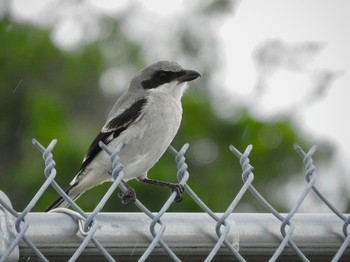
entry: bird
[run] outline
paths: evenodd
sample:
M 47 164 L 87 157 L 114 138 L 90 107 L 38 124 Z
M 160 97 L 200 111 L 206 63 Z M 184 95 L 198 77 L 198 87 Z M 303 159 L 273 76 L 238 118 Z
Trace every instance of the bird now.
M 177 133 L 181 123 L 183 113 L 181 99 L 190 82 L 201 76 L 197 71 L 182 68 L 177 62 L 159 61 L 142 69 L 133 77 L 127 90 L 121 95 L 112 108 L 103 127 L 91 144 L 76 175 L 70 183 L 66 193 L 73 201 L 77 200 L 84 192 L 105 182 L 113 182 L 112 167 L 110 157 L 98 144 L 102 142 L 112 149 L 116 148 L 119 144 L 123 145 L 119 153 L 120 161 L 123 167 L 124 176 L 122 182 L 127 187 L 127 191 L 119 195 L 123 204 L 136 201 L 135 191 L 125 182 L 134 178 L 139 182 L 166 187 L 177 194 L 174 201 L 180 202 L 185 188 L 179 184 L 150 179 L 147 177 L 147 173 L 158 161 L 168 148 Z M 69 203 L 61 196 L 46 209 L 46 212 L 59 207 L 68 207 Z

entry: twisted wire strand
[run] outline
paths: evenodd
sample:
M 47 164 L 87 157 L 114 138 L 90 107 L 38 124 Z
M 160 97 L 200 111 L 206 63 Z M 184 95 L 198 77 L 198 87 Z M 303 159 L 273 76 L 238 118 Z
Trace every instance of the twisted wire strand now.
M 138 261 L 145 261 L 149 256 L 152 252 L 158 243 L 159 243 L 161 247 L 165 250 L 174 261 L 180 261 L 180 260 L 160 237 L 162 236 L 165 231 L 166 226 L 165 225 L 161 219 L 156 222 L 160 225 L 160 229 L 158 233 L 153 232 L 152 235 L 154 238 L 153 240 L 141 257 Z M 137 198 L 134 204 L 136 206 L 143 212 L 152 220 L 155 216 L 152 212 L 145 207 Z M 121 187 L 124 192 L 128 189 L 122 184 L 119 186 Z
M 84 211 L 67 195 L 63 189 L 59 186 L 55 180 L 52 180 L 51 182 L 51 186 L 55 189 L 58 194 L 64 198 L 64 200 L 68 202 L 70 206 L 84 217 L 86 217 L 86 215 Z M 39 143 L 36 139 L 33 139 L 32 141 L 34 146 L 38 149 L 41 153 L 46 155 L 48 153 L 45 153 L 46 148 Z M 45 175 L 46 177 L 46 172 Z
M 86 218 L 84 229 L 87 230 L 87 229 L 94 219 L 96 215 L 100 212 L 112 194 L 116 189 L 119 185 L 124 176 L 123 167 L 120 162 L 119 153 L 123 146 L 123 144 L 120 144 L 111 152 L 107 146 L 102 142 L 98 143 L 102 149 L 110 155 L 112 163 L 112 174 L 111 174 L 114 180 L 112 184 L 94 209 Z
M 230 146 L 230 149 L 234 155 L 238 158 L 242 167 L 243 172 L 242 173 L 242 179 L 244 183 L 254 178 L 253 169 L 254 169 L 250 164 L 249 155 L 253 147 L 251 144 L 246 149 L 243 154 L 233 146 Z M 291 238 L 295 226 L 289 221 L 288 224 L 290 227 L 288 231 L 285 235 L 281 243 L 269 261 L 275 261 L 280 255 L 288 243 L 292 249 L 293 249 L 302 261 L 309 261 L 293 241 Z M 279 220 L 283 222 L 285 218 L 276 210 L 272 206 L 253 186 L 250 181 L 248 184 L 250 191 L 257 200 L 270 212 Z
M 286 232 L 286 227 L 291 224 L 291 221 L 294 216 L 297 212 L 299 208 L 304 201 L 307 196 L 310 192 L 315 183 L 316 179 L 315 173 L 315 168 L 313 164 L 312 156 L 316 151 L 316 147 L 314 147 L 310 149 L 310 150 L 303 160 L 306 170 L 306 175 L 308 183 L 288 214 L 287 215 L 282 222 L 280 229 L 281 234 L 283 235 L 285 239 L 290 239 L 294 230 L 294 226 L 293 228 L 289 228 L 288 232 Z M 277 253 L 275 257 L 277 260 Z
M 173 203 L 176 196 L 176 192 L 172 192 L 169 198 L 168 199 L 157 214 L 153 216 L 150 226 L 150 231 L 154 238 L 154 239 L 149 248 L 149 250 L 153 250 L 156 244 L 160 241 L 164 233 L 166 228 L 165 224 L 161 224 L 161 227 L 157 234 L 155 228 L 156 224 L 159 223 L 159 222 L 161 218 Z M 176 156 L 175 160 L 177 161 L 178 159 L 183 158 L 188 148 L 188 144 L 185 144 L 180 151 Z M 176 261 L 180 261 L 178 257 L 171 251 L 171 249 L 168 250 L 168 246 L 164 246 L 170 256 Z M 183 176 L 179 183 L 180 184 L 184 186 L 188 180 L 189 176 L 187 175 L 188 176 Z M 178 165 L 178 169 L 177 176 L 178 176 L 184 172 L 183 166 L 179 167 Z M 145 255 L 142 259 L 146 258 L 146 256 Z M 148 250 L 147 253 L 149 252 Z
M 157 221 L 161 218 L 171 205 L 174 201 L 176 196 L 176 192 L 172 192 L 170 196 L 161 209 L 158 213 L 153 219 L 151 223 L 151 228 L 155 228 L 154 227 Z M 184 159 L 184 155 L 189 147 L 188 144 L 185 144 L 182 148 L 179 153 L 176 157 L 176 161 L 179 159 Z M 181 166 L 178 166 L 178 170 L 177 175 L 178 176 L 184 173 L 187 168 L 187 167 L 186 163 L 183 162 Z M 187 181 L 189 177 L 188 174 L 185 178 L 185 176 L 182 176 L 182 178 L 179 183 L 182 185 L 184 185 Z
M 324 195 L 320 192 L 316 186 L 317 185 L 313 185 L 312 189 L 321 200 L 322 202 L 326 204 L 327 207 L 341 219 L 344 221 L 348 220 L 346 219 L 348 218 L 339 211 L 337 209 Z M 297 152 L 302 158 L 306 157 L 306 154 L 301 147 L 296 144 L 295 143 L 294 147 Z M 307 180 L 307 177 L 306 178 Z
M 162 209 L 159 213 L 164 212 L 161 216 L 160 214 L 155 215 L 151 212 L 137 199 L 136 199 L 134 203 L 141 211 L 151 218 L 150 231 L 153 237 L 153 240 L 141 257 L 138 261 L 145 261 L 149 256 L 156 246 L 158 242 L 174 261 L 181 261 L 177 257 L 173 252 L 161 238 L 164 233 L 166 228 L 165 224 L 161 221 L 160 217 L 166 212 L 167 208 L 165 206 L 163 212 Z M 100 141 L 100 146 L 110 155 L 112 163 L 112 175 L 115 180 L 112 186 L 119 187 L 123 192 L 127 192 L 127 187 L 121 182 L 124 176 L 123 168 L 120 162 L 119 153 L 124 145 L 119 145 L 112 151 L 104 144 Z M 161 227 L 157 234 L 155 231 L 155 226 L 158 223 Z M 170 205 L 173 200 L 168 200 L 165 205 Z M 175 197 L 173 193 L 170 198 Z M 115 190 L 111 190 L 110 194 Z
M 37 140 L 33 139 L 33 144 L 37 149 L 43 153 L 43 157 L 45 162 L 45 168 L 44 172 L 47 179 L 42 187 L 37 193 L 38 197 L 36 201 L 38 200 L 50 184 L 54 187 L 57 192 L 68 201 L 73 208 L 86 220 L 88 216 L 62 189 L 55 181 L 54 178 L 56 174 L 55 163 L 53 159 L 52 151 L 58 140 L 52 140 L 48 147 L 44 148 Z M 77 250 L 73 255 L 69 261 L 75 261 L 80 255 L 90 240 L 96 246 L 109 262 L 114 260 L 101 244 L 93 236 L 98 227 L 95 224 L 96 230 L 92 225 L 91 228 L 84 227 L 84 231 L 80 231 L 84 237 L 85 234 L 86 236 L 84 240 Z M 31 247 L 34 253 L 37 248 L 31 243 Z M 38 193 L 42 190 L 42 193 L 40 196 Z M 42 255 L 45 261 L 47 261 L 45 257 Z M 34 197 L 30 203 L 35 199 Z M 25 240 L 27 238 L 22 238 Z M 66 214 L 70 215 L 69 213 Z M 89 231 L 87 235 L 86 234 Z
M 346 216 L 339 211 L 337 209 L 318 189 L 314 183 L 312 185 L 312 189 L 321 200 L 337 216 L 344 221 L 342 230 L 345 238 L 341 246 L 338 250 L 334 257 L 333 256 L 332 262 L 338 261 L 346 250 L 350 243 L 350 237 L 348 234 L 348 226 L 350 222 L 350 216 Z M 298 153 L 303 159 L 305 168 L 306 169 L 305 176 L 306 181 L 309 182 L 310 178 L 313 174 L 315 167 L 313 164 L 312 156 L 316 150 L 316 146 L 313 146 L 307 154 L 299 145 L 295 144 L 295 149 Z
M 50 143 L 47 148 L 42 151 L 43 155 L 43 158 L 45 162 L 45 167 L 44 172 L 46 179 L 44 183 L 37 192 L 22 212 L 18 214 L 17 219 L 16 217 L 15 227 L 18 233 L 22 235 L 21 239 L 30 247 L 38 258 L 42 261 L 48 261 L 45 257 L 29 239 L 25 236 L 25 232 L 29 226 L 29 223 L 26 222 L 26 216 L 35 205 L 40 198 L 44 193 L 52 181 L 56 177 L 55 163 L 53 159 L 52 153 L 51 153 L 55 146 L 57 142 L 54 138 Z M 39 146 L 39 143 L 33 138 L 33 144 Z M 25 222 L 25 226 L 23 231 L 21 228 L 21 224 Z
M 314 145 L 304 157 L 303 162 L 306 170 L 305 175 L 307 181 L 307 185 L 304 189 L 288 214 L 285 218 L 281 225 L 281 228 L 280 228 L 282 235 L 286 235 L 285 228 L 288 225 L 292 218 L 297 212 L 299 208 L 304 201 L 306 197 L 310 192 L 315 184 L 316 180 L 315 167 L 313 163 L 312 155 L 316 152 L 317 147 L 315 146 Z
M 216 232 L 219 238 L 217 242 L 205 260 L 206 261 L 211 261 L 214 257 L 220 248 L 223 243 L 239 261 L 245 261 L 243 257 L 239 254 L 237 248 L 231 244 L 227 237 L 228 233 L 230 229 L 230 225 L 224 220 L 219 224 L 224 226 L 225 228 L 223 232 Z M 185 161 L 186 160 L 184 156 L 185 152 L 189 148 L 189 144 L 185 144 L 179 153 L 174 147 L 170 146 L 169 150 L 175 157 L 178 169 L 178 180 L 180 181 L 180 185 L 184 178 L 187 182 L 189 175 L 187 169 L 187 165 Z M 185 190 L 196 203 L 213 219 L 217 222 L 220 220 L 220 217 L 215 214 L 194 192 L 185 182 L 184 184 Z

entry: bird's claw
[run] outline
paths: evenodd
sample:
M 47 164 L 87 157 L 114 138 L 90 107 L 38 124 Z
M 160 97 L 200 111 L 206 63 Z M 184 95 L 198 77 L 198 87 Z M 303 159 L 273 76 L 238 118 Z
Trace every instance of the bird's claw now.
M 176 192 L 176 196 L 174 200 L 174 202 L 181 202 L 183 198 L 183 196 L 182 196 L 185 190 L 184 186 L 179 184 L 173 184 L 170 188 L 172 192 Z
M 122 204 L 127 204 L 131 202 L 132 202 L 132 203 L 136 201 L 136 194 L 135 190 L 130 187 L 126 190 L 128 191 L 123 192 L 118 195 L 121 200 Z

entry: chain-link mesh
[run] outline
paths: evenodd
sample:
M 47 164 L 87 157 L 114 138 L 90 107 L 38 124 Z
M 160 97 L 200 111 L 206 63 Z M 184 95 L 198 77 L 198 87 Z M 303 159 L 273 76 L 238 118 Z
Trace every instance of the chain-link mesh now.
M 114 181 L 106 193 L 91 213 L 86 213 L 73 201 L 55 181 L 56 171 L 52 151 L 58 141 L 54 140 L 45 148 L 37 141 L 33 139 L 33 144 L 42 153 L 45 164 L 44 172 L 46 179 L 44 183 L 23 211 L 19 212 L 13 209 L 5 194 L 0 191 L 0 261 L 16 261 L 20 258 L 30 259 L 24 254 L 29 254 L 35 260 L 48 261 L 47 249 L 41 251 L 40 245 L 35 243 L 50 243 L 59 235 L 69 233 L 72 240 L 80 242 L 68 256 L 70 262 L 82 257 L 89 261 L 89 256 L 85 254 L 88 248 L 93 254 L 93 258 L 110 261 L 123 259 L 144 261 L 154 256 L 171 259 L 175 261 L 188 260 L 200 260 L 210 261 L 217 257 L 226 260 L 230 257 L 239 261 L 267 259 L 273 261 L 286 256 L 290 259 L 308 261 L 315 257 L 336 261 L 350 258 L 348 226 L 350 221 L 350 216 L 341 213 L 316 187 L 316 175 L 312 157 L 316 151 L 315 145 L 307 153 L 296 144 L 295 149 L 302 159 L 305 167 L 305 186 L 288 214 L 280 214 L 253 186 L 254 177 L 253 168 L 249 160 L 249 155 L 253 147 L 249 145 L 243 153 L 230 145 L 230 150 L 239 161 L 242 168 L 243 185 L 224 213 L 214 213 L 196 194 L 187 183 L 189 176 L 185 159 L 185 154 L 189 146 L 185 144 L 179 151 L 170 146 L 169 151 L 174 155 L 177 166 L 177 176 L 179 183 L 184 186 L 186 192 L 204 212 L 200 214 L 167 213 L 177 194 L 173 192 L 158 212 L 153 213 L 137 199 L 134 203 L 142 213 L 131 214 L 121 214 L 125 232 L 120 232 L 115 238 L 122 238 L 119 245 L 113 246 L 114 240 L 108 237 L 109 231 L 104 238 L 100 236 L 110 220 L 100 212 L 115 189 L 119 187 L 124 193 L 128 190 L 123 181 L 124 173 L 119 157 L 120 145 L 113 151 L 101 142 L 100 145 L 110 156 L 112 164 L 112 174 Z M 31 214 L 32 209 L 50 185 L 69 203 L 73 210 L 59 208 L 47 213 Z M 320 215 L 302 216 L 296 212 L 311 191 L 331 210 L 331 216 Z M 268 214 L 237 214 L 233 212 L 248 190 L 266 210 Z M 50 219 L 61 225 L 55 234 L 47 234 L 45 239 L 38 240 L 40 232 L 31 232 L 31 226 L 42 223 L 49 223 Z M 53 243 L 50 251 L 51 257 L 61 258 L 65 243 Z M 131 252 L 123 251 L 123 243 L 129 243 L 135 236 L 136 242 Z M 127 216 L 141 219 L 136 222 L 141 233 L 136 233 Z M 175 227 L 172 237 L 166 235 L 168 225 Z M 69 226 L 73 223 L 78 225 L 72 234 L 72 228 L 65 229 L 63 225 Z M 139 247 L 141 242 L 147 245 L 140 255 Z M 146 222 L 149 227 L 148 233 L 142 229 Z M 67 249 L 72 250 L 72 246 L 66 242 Z M 180 216 L 180 219 L 174 220 L 168 218 Z M 141 218 L 140 214 L 146 215 L 149 219 Z M 270 240 L 275 243 L 271 251 Z M 211 235 L 210 230 L 215 231 L 216 236 Z M 316 239 L 317 243 L 310 243 L 311 239 Z M 38 218 L 48 216 L 46 221 Z M 73 221 L 64 220 L 69 216 Z M 279 232 L 274 229 L 279 226 Z M 160 256 L 159 249 L 163 250 Z M 103 244 L 99 239 L 103 239 Z

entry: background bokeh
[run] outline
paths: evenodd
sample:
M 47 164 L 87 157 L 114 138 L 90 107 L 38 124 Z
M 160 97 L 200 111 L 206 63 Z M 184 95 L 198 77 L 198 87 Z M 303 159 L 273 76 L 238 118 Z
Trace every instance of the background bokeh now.
M 183 1 L 94 1 L 90 0 L 72 1 L 11 1 L 1 0 L 0 5 L 0 104 L 1 108 L 0 143 L 0 189 L 8 195 L 17 211 L 23 209 L 44 181 L 43 164 L 40 153 L 30 144 L 33 137 L 46 146 L 54 137 L 59 140 L 54 152 L 58 173 L 56 180 L 64 189 L 76 173 L 88 147 L 101 128 L 112 105 L 127 87 L 132 76 L 143 67 L 158 60 L 171 60 L 201 73 L 202 78 L 192 82 L 183 99 L 184 114 L 181 129 L 172 144 L 177 150 L 185 143 L 191 143 L 187 158 L 190 175 L 189 186 L 216 212 L 224 211 L 241 186 L 240 165 L 227 147 L 231 144 L 243 151 L 248 144 L 254 145 L 250 160 L 255 169 L 254 185 L 280 212 L 288 211 L 302 190 L 304 183 L 302 161 L 293 149 L 295 142 L 307 149 L 313 144 L 319 145 L 315 160 L 319 176 L 319 185 L 343 212 L 349 211 L 347 185 L 349 178 L 347 147 L 335 140 L 330 129 L 315 128 L 319 122 L 326 126 L 347 130 L 346 108 L 342 108 L 344 95 L 325 111 L 321 106 L 334 93 L 338 79 L 348 79 L 346 68 L 325 63 L 321 66 L 317 63 L 328 45 L 333 46 L 340 41 L 332 26 L 320 28 L 321 32 L 330 33 L 329 43 L 311 34 L 297 34 L 315 26 L 313 20 L 324 21 L 325 1 L 286 1 L 287 8 L 276 1 L 231 1 L 227 0 Z M 170 194 L 167 190 L 130 181 L 130 185 L 135 188 L 139 199 L 153 211 L 157 211 Z M 160 161 L 149 173 L 149 177 L 176 182 L 176 167 L 172 154 L 166 153 Z M 92 210 L 109 186 L 108 182 L 89 191 L 78 200 L 83 209 Z M 104 211 L 138 211 L 132 204 L 122 206 L 116 192 L 105 206 Z M 263 212 L 258 203 L 247 195 L 236 210 L 242 212 Z M 201 211 L 186 194 L 182 203 L 172 205 L 171 211 Z M 58 196 L 54 189 L 49 189 L 35 207 L 35 211 L 41 211 Z M 327 210 L 310 196 L 302 207 L 301 211 L 320 212 Z M 339 2 L 331 4 L 335 9 L 326 9 L 331 13 L 342 9 Z M 334 20 L 326 21 L 331 25 L 338 21 L 335 13 Z M 304 10 L 303 16 L 296 10 Z M 328 111 L 334 112 L 329 119 Z M 334 122 L 336 117 L 343 121 Z M 274 29 L 279 24 L 280 31 Z

